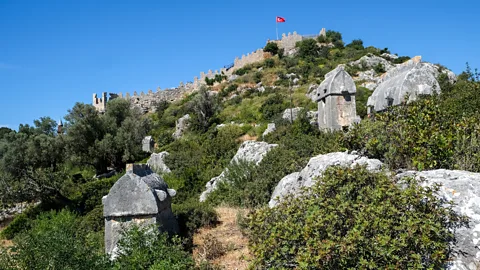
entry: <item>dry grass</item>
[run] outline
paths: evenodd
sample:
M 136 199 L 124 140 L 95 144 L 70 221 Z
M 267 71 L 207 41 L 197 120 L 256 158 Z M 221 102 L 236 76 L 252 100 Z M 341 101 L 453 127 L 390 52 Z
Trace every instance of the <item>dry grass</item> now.
M 217 254 L 220 256 L 213 256 L 217 258 L 209 260 L 210 263 L 228 270 L 236 270 L 247 269 L 248 267 L 250 255 L 248 249 L 248 239 L 242 234 L 237 222 L 237 214 L 240 209 L 234 208 L 220 207 L 216 209 L 221 224 L 214 228 L 202 228 L 194 237 L 194 243 L 196 247 L 193 254 L 195 259 L 199 262 L 205 258 L 205 247 L 209 245 L 213 242 L 215 243 L 215 248 L 219 247 L 223 247 L 225 252 L 222 254 Z M 210 239 L 206 242 L 204 241 Z
M 253 140 L 253 141 L 257 141 L 258 137 L 259 136 L 251 136 L 248 134 L 246 134 L 242 136 L 238 138 L 237 137 L 237 141 L 241 142 Z

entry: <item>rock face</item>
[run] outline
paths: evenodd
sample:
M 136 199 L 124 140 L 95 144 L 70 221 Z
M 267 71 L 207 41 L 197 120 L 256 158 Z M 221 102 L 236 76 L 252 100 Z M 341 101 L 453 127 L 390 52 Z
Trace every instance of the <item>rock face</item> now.
M 289 108 L 284 111 L 282 115 L 282 119 L 289 121 L 294 121 L 298 118 L 300 113 L 303 108 L 304 107 L 297 107 L 295 108 Z
M 366 67 L 367 68 L 373 68 L 379 64 L 383 66 L 383 68 L 387 71 L 393 68 L 395 66 L 385 59 L 371 54 L 369 54 L 362 57 L 358 60 L 350 63 L 352 65 L 362 68 Z
M 357 155 L 340 152 L 328 153 L 330 154 L 321 155 L 311 158 L 306 167 L 301 171 L 288 175 L 281 180 L 276 187 L 269 202 L 269 206 L 273 207 L 287 195 L 293 193 L 297 193 L 304 187 L 311 187 L 316 182 L 316 178 L 320 177 L 327 168 L 333 166 L 348 166 L 353 167 L 357 165 L 367 165 L 367 169 L 374 171 L 378 171 L 382 169 L 383 165 L 382 162 L 376 159 L 370 159 Z
M 436 92 L 440 92 L 440 87 L 436 79 L 439 73 L 439 68 L 433 64 L 420 62 L 422 57 L 418 56 L 402 64 L 400 64 L 395 67 L 382 76 L 377 87 L 372 95 L 368 98 L 367 106 L 375 111 L 383 111 L 389 106 L 398 105 L 405 101 L 405 96 L 409 94 L 408 102 L 416 100 L 418 95 L 430 95 Z M 449 77 L 453 80 L 453 76 L 449 71 L 445 71 Z
M 458 242 L 455 247 L 455 251 L 462 251 L 465 255 L 458 254 L 457 257 L 447 269 L 464 270 L 476 270 L 480 264 L 480 251 L 478 247 L 480 243 L 480 173 L 473 173 L 465 171 L 438 169 L 440 170 L 425 171 L 421 172 L 411 171 L 399 174 L 395 177 L 413 177 L 419 180 L 423 179 L 427 181 L 421 184 L 425 186 L 430 186 L 435 183 L 441 184 L 442 186 L 439 192 L 441 197 L 447 200 L 453 200 L 456 205 L 454 209 L 458 213 L 468 216 L 470 219 L 470 228 L 465 228 L 457 229 L 455 233 Z
M 269 144 L 265 142 L 249 141 L 244 141 L 235 155 L 229 163 L 237 163 L 243 161 L 254 163 L 256 165 L 260 164 L 264 156 L 272 149 L 278 146 L 277 144 Z M 209 194 L 215 190 L 219 182 L 225 181 L 225 175 L 228 169 L 225 169 L 220 175 L 211 179 L 206 185 L 206 190 L 201 194 L 200 199 L 200 203 L 206 200 Z
M 148 160 L 147 163 L 151 169 L 158 173 L 167 173 L 171 172 L 171 171 L 165 163 L 165 159 L 169 154 L 169 153 L 165 151 L 158 154 L 154 152 Z
M 173 135 L 174 138 L 177 139 L 181 138 L 186 130 L 187 130 L 189 126 L 190 116 L 188 113 L 177 120 L 176 125 L 176 130 Z
M 117 244 L 123 230 L 130 225 L 134 224 L 142 226 L 146 226 L 156 224 L 161 231 L 165 231 L 173 234 L 179 231 L 178 224 L 171 210 L 171 198 L 176 194 L 175 190 L 167 188 L 169 187 L 160 176 L 156 174 L 145 164 L 139 165 L 127 164 L 126 174 L 117 181 L 110 190 L 108 195 L 102 198 L 103 208 L 103 213 L 105 220 L 105 250 L 112 258 L 116 257 Z
M 360 121 L 356 114 L 356 106 L 355 99 L 356 87 L 352 78 L 344 69 L 344 65 L 339 65 L 338 67 L 325 75 L 325 79 L 316 90 L 309 95 L 312 100 L 318 103 L 318 125 L 320 129 L 338 130 L 349 126 L 355 122 Z
M 275 123 L 268 123 L 267 128 L 263 133 L 262 136 L 264 137 L 269 134 L 275 131 L 276 130 L 276 126 Z

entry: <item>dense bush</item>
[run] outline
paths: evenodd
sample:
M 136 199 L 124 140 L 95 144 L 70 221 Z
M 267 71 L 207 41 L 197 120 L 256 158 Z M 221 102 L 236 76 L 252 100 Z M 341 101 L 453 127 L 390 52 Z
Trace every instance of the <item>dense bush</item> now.
M 88 235 L 83 234 L 78 229 L 78 218 L 73 214 L 65 210 L 57 213 L 53 212 L 44 213 L 36 220 L 35 220 L 31 229 L 16 236 L 14 240 L 14 245 L 8 253 L 0 254 L 4 258 L 0 258 L 0 269 L 93 269 L 107 269 L 110 265 L 109 261 L 103 254 L 96 241 L 91 242 Z M 2 263 L 8 263 L 11 265 L 2 265 Z
M 449 169 L 459 169 L 468 167 L 471 171 L 479 171 L 480 167 L 473 168 L 471 164 L 479 164 L 478 155 L 466 150 L 470 144 L 473 149 L 478 149 L 477 137 L 471 135 L 479 133 L 479 126 L 474 124 L 478 117 L 458 119 L 453 117 L 442 106 L 438 96 L 420 98 L 418 101 L 390 108 L 385 112 L 375 115 L 373 120 L 364 121 L 357 125 L 346 135 L 347 148 L 360 150 L 369 156 L 381 159 L 393 169 L 406 168 L 422 170 L 442 168 Z M 462 159 L 453 158 L 459 155 L 463 155 Z
M 264 52 L 268 52 L 272 54 L 273 55 L 274 55 L 278 54 L 279 50 L 277 43 L 273 42 L 268 42 L 264 48 L 263 50 Z
M 269 120 L 273 119 L 276 116 L 280 113 L 284 111 L 288 106 L 284 101 L 284 97 L 280 94 L 275 94 L 271 96 L 262 104 L 260 108 L 260 112 L 262 113 L 264 119 Z
M 172 204 L 172 210 L 179 224 L 180 230 L 180 235 L 184 240 L 185 247 L 190 250 L 193 246 L 193 236 L 200 228 L 205 227 L 211 227 L 215 226 L 218 222 L 218 216 L 216 212 L 213 207 L 207 204 L 198 202 L 198 196 L 197 198 L 191 199 L 180 204 Z
M 354 39 L 356 40 L 351 40 L 353 41 L 345 46 L 348 48 L 352 48 L 356 50 L 363 50 L 364 48 L 363 41 L 360 39 Z
M 169 238 L 167 234 L 161 234 L 154 228 L 146 228 L 132 227 L 127 231 L 125 231 L 118 243 L 118 256 L 115 262 L 114 269 L 142 269 L 161 270 L 165 269 L 188 270 L 194 268 L 194 262 L 190 254 L 183 250 L 180 239 L 176 238 Z
M 454 240 L 453 229 L 465 224 L 465 219 L 454 212 L 451 205 L 445 206 L 445 202 L 434 195 L 440 187 L 423 188 L 413 179 L 393 180 L 382 173 L 373 173 L 358 167 L 354 169 L 346 168 L 331 168 L 326 171 L 321 179 L 309 190 L 302 193 L 299 197 L 287 196 L 282 203 L 273 209 L 265 208 L 253 213 L 250 217 L 250 249 L 255 257 L 253 266 L 259 269 L 441 269 L 451 257 L 450 245 Z
M 275 66 L 275 60 L 271 58 L 269 58 L 265 60 L 263 66 L 266 68 L 271 68 Z

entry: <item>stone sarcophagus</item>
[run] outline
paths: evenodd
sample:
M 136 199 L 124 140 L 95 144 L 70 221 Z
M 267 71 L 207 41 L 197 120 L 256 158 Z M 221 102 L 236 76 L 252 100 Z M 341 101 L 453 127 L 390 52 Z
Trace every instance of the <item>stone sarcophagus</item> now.
M 359 122 L 359 118 L 356 114 L 356 104 L 355 100 L 356 88 L 355 84 L 351 76 L 345 71 L 343 66 L 341 65 L 325 75 L 325 79 L 311 96 L 313 100 L 318 103 L 318 125 L 320 129 L 338 130 L 349 126 L 355 122 Z
M 145 164 L 136 165 L 132 164 L 128 164 L 126 174 L 117 181 L 110 190 L 108 195 L 102 199 L 105 222 L 105 250 L 112 258 L 116 258 L 117 243 L 121 236 L 123 231 L 131 225 L 145 226 L 156 225 L 163 232 L 174 234 L 178 233 L 178 224 L 171 210 L 171 197 L 175 196 L 175 190 L 169 189 L 166 183 L 159 175 L 155 173 Z

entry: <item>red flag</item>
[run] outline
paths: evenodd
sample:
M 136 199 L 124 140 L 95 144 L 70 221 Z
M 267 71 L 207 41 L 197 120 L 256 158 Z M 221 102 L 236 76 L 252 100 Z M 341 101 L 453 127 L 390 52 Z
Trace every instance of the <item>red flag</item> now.
M 277 16 L 276 18 L 276 22 L 279 23 L 284 23 L 286 21 L 285 18 Z

